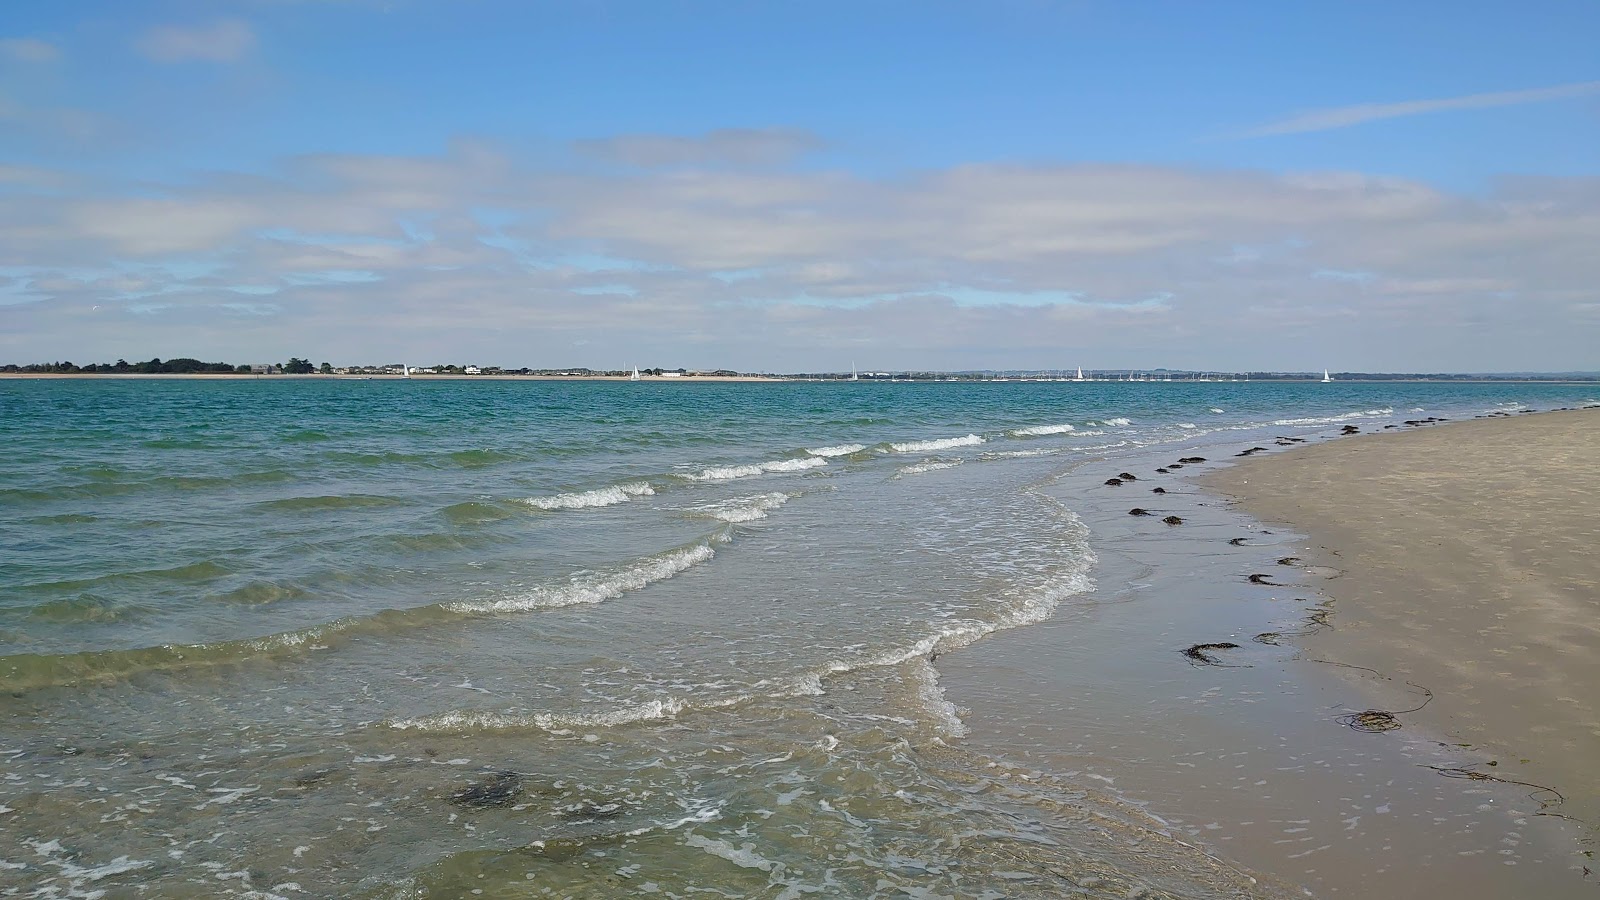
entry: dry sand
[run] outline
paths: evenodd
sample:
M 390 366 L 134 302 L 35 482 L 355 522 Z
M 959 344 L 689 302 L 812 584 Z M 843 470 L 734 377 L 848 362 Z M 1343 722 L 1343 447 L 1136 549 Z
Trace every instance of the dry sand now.
M 1306 535 L 1319 563 L 1337 567 L 1345 574 L 1325 584 L 1334 608 L 1331 630 L 1299 639 L 1307 657 L 1366 667 L 1432 689 L 1434 701 L 1403 720 L 1492 755 L 1494 776 L 1557 788 L 1567 801 L 1550 809 L 1584 821 L 1591 837 L 1600 818 L 1600 478 L 1600 411 L 1585 410 L 1482 420 L 1348 438 L 1254 459 L 1204 478 L 1203 486 L 1237 497 L 1244 510 L 1265 521 L 1284 523 Z M 1342 670 L 1374 688 L 1374 704 L 1395 694 L 1354 670 Z

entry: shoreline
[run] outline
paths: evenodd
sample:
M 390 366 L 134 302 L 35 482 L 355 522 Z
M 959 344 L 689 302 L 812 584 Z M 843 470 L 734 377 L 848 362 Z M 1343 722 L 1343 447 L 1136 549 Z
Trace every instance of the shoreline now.
M 1292 639 L 1308 660 L 1378 671 L 1382 680 L 1349 669 L 1345 673 L 1377 710 L 1410 708 L 1399 683 L 1428 686 L 1428 704 L 1397 718 L 1489 759 L 1471 778 L 1486 776 L 1534 789 L 1541 801 L 1563 797 L 1540 812 L 1576 819 L 1591 839 L 1600 821 L 1600 793 L 1588 768 L 1600 755 L 1600 709 L 1592 690 L 1600 681 L 1600 566 L 1592 552 L 1600 523 L 1600 477 L 1582 451 L 1600 443 L 1600 411 L 1586 409 L 1448 422 L 1413 431 L 1371 432 L 1244 460 L 1196 479 L 1197 485 L 1267 525 L 1288 527 L 1304 535 L 1304 563 L 1340 572 L 1326 587 L 1329 626 Z
M 941 683 L 970 731 L 962 744 L 1004 762 L 1103 786 L 1165 821 L 1168 833 L 1262 875 L 1296 884 L 1306 896 L 1368 897 L 1377 878 L 1391 897 L 1437 892 L 1472 900 L 1510 896 L 1587 897 L 1595 884 L 1584 871 L 1595 833 L 1572 807 L 1548 807 L 1512 758 L 1489 746 L 1447 742 L 1450 729 L 1410 714 L 1399 716 L 1405 728 L 1366 734 L 1339 721 L 1366 709 L 1409 710 L 1420 702 L 1404 675 L 1390 672 L 1392 681 L 1342 666 L 1361 662 L 1292 635 L 1308 621 L 1328 619 L 1342 629 L 1340 597 L 1355 584 L 1352 557 L 1317 556 L 1317 541 L 1287 519 L 1257 514 L 1220 493 L 1211 480 L 1264 463 L 1353 445 L 1331 425 L 1316 431 L 1280 431 L 1310 440 L 1285 451 L 1266 428 L 1254 440 L 1274 451 L 1245 460 L 1234 457 L 1253 444 L 1244 436 L 1215 443 L 1175 443 L 1085 461 L 1039 486 L 1075 510 L 1091 530 L 1096 586 L 1041 623 L 1001 634 L 938 661 Z M 1447 429 L 1426 427 L 1379 434 L 1398 444 Z M 1515 430 L 1543 416 L 1517 416 L 1489 422 Z M 1196 453 L 1208 459 L 1181 472 L 1162 469 Z M 1102 484 L 1123 469 L 1139 476 L 1134 483 Z M 1148 504 L 1154 516 L 1128 515 L 1132 504 Z M 1183 527 L 1168 527 L 1159 516 L 1179 514 Z M 1196 660 L 1184 650 L 1208 647 L 1209 659 Z

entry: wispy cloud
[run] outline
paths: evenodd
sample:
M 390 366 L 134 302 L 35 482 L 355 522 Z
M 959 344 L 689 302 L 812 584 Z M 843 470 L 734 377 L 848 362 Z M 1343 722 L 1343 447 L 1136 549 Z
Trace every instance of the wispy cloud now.
M 1374 121 L 1450 110 L 1477 109 L 1545 102 L 1600 94 L 1600 81 L 1588 81 L 1534 89 L 1483 93 L 1447 98 L 1407 101 L 1383 104 L 1361 104 L 1308 111 L 1239 133 L 1235 137 L 1250 138 L 1333 130 Z
M 248 55 L 255 47 L 255 34 L 249 23 L 236 19 L 224 19 L 209 24 L 197 26 L 157 26 L 144 33 L 134 44 L 141 54 L 156 62 L 171 63 L 195 61 L 224 63 L 237 61 Z
M 31 38 L 0 38 L 0 57 L 11 61 L 29 63 L 43 63 L 53 61 L 59 57 L 60 51 L 56 46 L 45 41 Z

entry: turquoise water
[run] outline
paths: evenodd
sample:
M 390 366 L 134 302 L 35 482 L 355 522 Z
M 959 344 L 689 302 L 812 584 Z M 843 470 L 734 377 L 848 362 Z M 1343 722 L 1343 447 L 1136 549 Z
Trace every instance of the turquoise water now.
M 1069 875 L 1114 897 L 1138 884 L 1204 897 L 1254 891 L 1181 845 L 1155 845 L 1137 811 L 1091 804 L 1074 784 L 1002 779 L 993 762 L 960 750 L 966 727 L 939 690 L 935 658 L 1000 630 L 1029 626 L 1084 598 L 1095 576 L 1084 509 L 1051 480 L 1082 461 L 1155 447 L 1208 448 L 1284 434 L 1323 437 L 1350 423 L 1368 431 L 1415 418 L 1593 404 L 1595 385 L 1172 383 L 626 383 L 179 379 L 0 381 L 0 687 L 0 821 L 16 850 L 0 852 L 0 888 L 61 893 L 153 885 L 164 895 L 454 896 L 473 888 L 499 895 L 611 896 L 712 891 L 730 896 L 1027 895 Z

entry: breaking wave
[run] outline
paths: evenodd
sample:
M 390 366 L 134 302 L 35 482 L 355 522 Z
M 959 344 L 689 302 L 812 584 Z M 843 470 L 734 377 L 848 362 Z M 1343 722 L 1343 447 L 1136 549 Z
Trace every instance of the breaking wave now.
M 860 452 L 866 449 L 865 445 L 859 444 L 846 444 L 842 445 L 815 448 L 809 448 L 805 451 L 813 456 L 829 458 L 848 455 Z
M 1024 437 L 1045 436 L 1072 432 L 1076 430 L 1072 424 L 1056 424 L 1054 425 L 1042 425 L 1017 429 L 1007 432 L 1011 437 Z
M 653 495 L 654 491 L 649 483 L 641 481 L 627 483 L 581 492 L 566 493 L 545 497 L 523 498 L 520 502 L 543 510 L 554 510 L 604 507 L 627 502 L 633 497 Z
M 984 438 L 976 434 L 969 434 L 965 436 L 921 441 L 899 442 L 892 442 L 887 445 L 892 451 L 905 453 L 924 452 L 930 452 L 960 447 L 981 445 L 986 442 Z
M 707 481 L 728 480 L 765 474 L 784 473 L 802 471 L 827 465 L 826 459 L 813 456 L 808 457 L 765 462 L 757 464 L 710 467 L 696 474 L 682 474 L 678 476 L 693 481 Z

